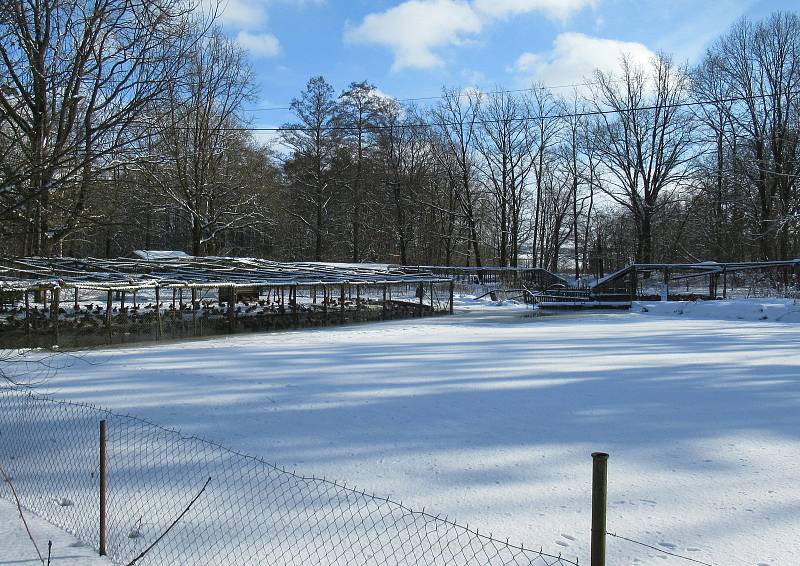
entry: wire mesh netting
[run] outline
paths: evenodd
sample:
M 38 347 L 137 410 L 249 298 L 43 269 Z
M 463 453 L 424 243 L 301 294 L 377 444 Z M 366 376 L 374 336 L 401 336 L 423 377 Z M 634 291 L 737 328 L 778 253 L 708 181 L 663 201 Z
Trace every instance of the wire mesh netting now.
M 107 552 L 113 562 L 127 564 L 151 548 L 136 564 L 160 564 L 396 565 L 523 565 L 545 566 L 575 564 L 570 560 L 513 544 L 463 526 L 447 518 L 413 510 L 401 504 L 329 480 L 303 476 L 199 438 L 186 436 L 135 417 L 117 414 L 86 405 L 53 400 L 15 387 L 0 387 L 0 464 L 7 470 L 23 506 L 97 548 L 99 544 L 99 420 L 107 422 Z M 9 485 L 1 484 L 0 496 L 11 498 Z

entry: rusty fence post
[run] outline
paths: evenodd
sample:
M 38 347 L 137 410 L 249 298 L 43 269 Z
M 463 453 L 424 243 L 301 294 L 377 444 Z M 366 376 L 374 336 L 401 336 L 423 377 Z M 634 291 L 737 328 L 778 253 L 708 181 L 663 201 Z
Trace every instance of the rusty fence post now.
M 106 446 L 107 428 L 105 419 L 100 421 L 100 451 L 99 462 L 100 466 L 99 479 L 99 506 L 99 517 L 100 521 L 99 530 L 99 553 L 102 557 L 106 555 L 107 497 L 106 499 L 107 479 L 107 470 L 106 463 L 107 457 Z
M 607 506 L 607 462 L 609 457 L 608 453 L 596 452 L 592 453 L 593 465 L 592 492 L 592 519 L 591 542 L 591 566 L 606 566 L 606 528 Z

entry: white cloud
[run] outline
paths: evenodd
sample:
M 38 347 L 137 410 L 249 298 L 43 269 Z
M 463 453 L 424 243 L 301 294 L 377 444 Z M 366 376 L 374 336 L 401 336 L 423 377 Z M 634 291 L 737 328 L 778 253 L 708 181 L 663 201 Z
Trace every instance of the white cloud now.
M 643 44 L 634 42 L 626 42 L 610 39 L 593 37 L 574 32 L 565 32 L 557 36 L 550 51 L 537 53 L 526 52 L 520 55 L 511 69 L 522 81 L 529 82 L 533 80 L 548 85 L 567 85 L 584 83 L 596 68 L 607 72 L 619 70 L 620 60 L 623 55 L 628 56 L 634 64 L 646 65 L 656 54 Z
M 265 3 L 258 0 L 223 0 L 219 7 L 219 19 L 223 24 L 238 28 L 249 29 L 258 28 L 266 24 L 267 16 Z M 214 1 L 209 1 L 209 5 L 216 5 Z
M 236 40 L 241 46 L 249 51 L 253 56 L 260 57 L 272 57 L 277 55 L 280 51 L 280 44 L 278 39 L 274 35 L 267 33 L 251 33 L 243 30 L 238 33 Z
M 549 17 L 562 20 L 589 6 L 595 6 L 598 0 L 472 0 L 407 0 L 383 12 L 368 14 L 359 25 L 345 30 L 345 40 L 350 43 L 383 45 L 394 52 L 393 70 L 410 68 L 429 69 L 442 66 L 443 62 L 436 50 L 443 47 L 463 44 L 482 31 L 486 24 L 526 13 L 539 12 Z
M 345 30 L 345 40 L 351 43 L 382 45 L 391 49 L 395 56 L 393 69 L 398 70 L 408 68 L 429 69 L 441 66 L 443 62 L 433 49 L 444 46 L 463 43 L 468 35 L 478 33 L 482 27 L 482 22 L 470 5 L 462 1 L 452 0 L 409 0 L 384 12 L 368 14 L 358 26 Z
M 478 12 L 496 19 L 503 19 L 517 15 L 535 12 L 540 12 L 554 19 L 565 20 L 587 7 L 593 7 L 597 4 L 597 0 L 474 0 L 474 7 Z

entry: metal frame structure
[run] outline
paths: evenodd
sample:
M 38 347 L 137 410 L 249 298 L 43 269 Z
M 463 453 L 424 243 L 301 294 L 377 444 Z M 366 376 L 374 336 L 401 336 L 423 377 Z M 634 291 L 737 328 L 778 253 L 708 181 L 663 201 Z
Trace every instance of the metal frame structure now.
M 597 300 L 611 300 L 625 298 L 632 300 L 642 295 L 641 284 L 644 274 L 650 279 L 654 272 L 660 273 L 660 282 L 663 286 L 663 293 L 671 297 L 669 286 L 679 281 L 685 281 L 707 277 L 707 294 L 703 293 L 699 298 L 715 299 L 720 296 L 720 286 L 722 299 L 728 297 L 728 276 L 748 272 L 783 271 L 787 283 L 794 277 L 795 285 L 800 286 L 800 259 L 789 260 L 756 262 L 711 262 L 668 264 L 664 263 L 632 264 L 600 279 L 590 286 L 590 295 Z
M 0 291 L 21 291 L 55 287 L 106 290 L 122 290 L 128 288 L 178 287 L 193 288 L 302 286 L 325 285 L 368 285 L 438 283 L 449 282 L 449 279 L 416 269 L 412 272 L 398 267 L 373 265 L 317 263 L 284 263 L 254 258 L 210 257 L 189 257 L 184 258 L 142 259 L 119 258 L 115 259 L 37 258 L 0 258 Z
M 254 258 L 204 257 L 187 256 L 146 259 L 50 258 L 0 258 L 0 347 L 69 345 L 82 346 L 125 341 L 191 337 L 243 331 L 260 331 L 419 316 L 453 312 L 453 281 L 432 274 L 379 265 L 312 263 L 284 263 Z M 163 293 L 171 290 L 171 302 Z

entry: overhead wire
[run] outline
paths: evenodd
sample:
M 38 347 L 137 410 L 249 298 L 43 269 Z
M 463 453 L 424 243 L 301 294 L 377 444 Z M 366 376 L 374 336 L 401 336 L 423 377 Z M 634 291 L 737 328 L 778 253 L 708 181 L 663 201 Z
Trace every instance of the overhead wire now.
M 698 100 L 622 108 L 597 109 L 580 112 L 568 112 L 515 117 L 506 119 L 479 119 L 465 120 L 472 125 L 484 125 L 511 122 L 527 122 L 619 114 L 619 113 L 695 107 L 704 105 L 737 102 L 776 97 L 786 94 L 800 94 L 800 90 L 787 93 L 766 93 L 754 95 L 745 95 L 711 99 Z M 273 132 L 277 133 L 292 132 L 334 131 L 373 130 L 401 129 L 452 126 L 461 126 L 461 123 L 446 120 L 435 122 L 419 122 L 390 124 L 378 124 L 366 126 L 344 125 L 334 125 L 317 127 L 290 126 L 270 127 L 239 126 L 218 128 L 218 131 L 243 132 Z

